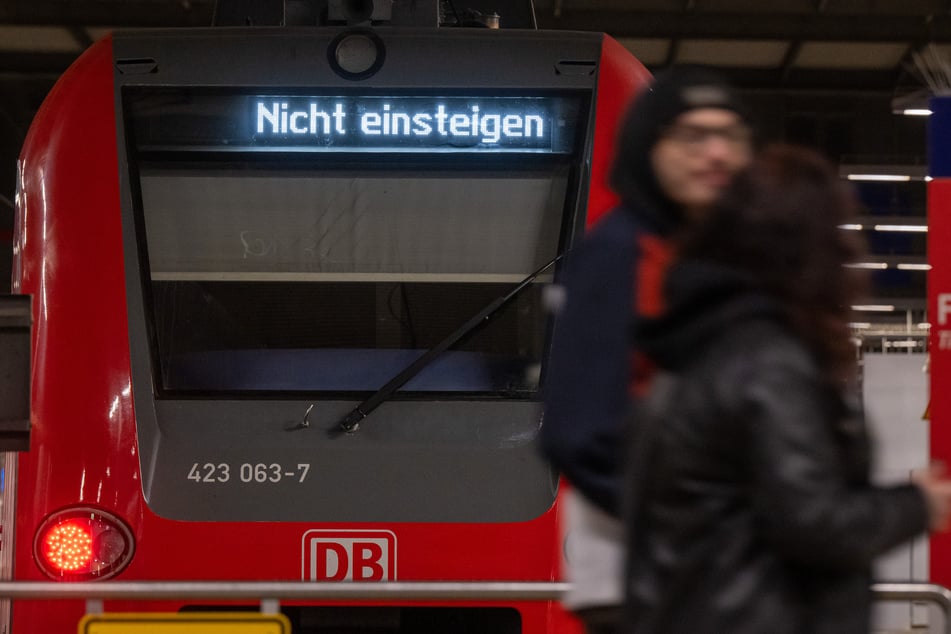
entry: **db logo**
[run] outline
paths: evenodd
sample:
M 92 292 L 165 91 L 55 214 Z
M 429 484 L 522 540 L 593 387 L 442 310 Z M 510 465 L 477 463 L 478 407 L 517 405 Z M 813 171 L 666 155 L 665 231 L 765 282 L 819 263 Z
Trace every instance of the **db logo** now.
M 396 581 L 396 535 L 389 530 L 308 530 L 302 538 L 302 580 L 309 581 Z

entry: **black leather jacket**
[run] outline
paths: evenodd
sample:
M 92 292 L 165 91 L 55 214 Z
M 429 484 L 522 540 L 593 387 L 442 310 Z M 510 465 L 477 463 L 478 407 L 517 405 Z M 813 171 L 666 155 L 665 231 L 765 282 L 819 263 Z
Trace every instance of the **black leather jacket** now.
M 827 386 L 807 349 L 786 326 L 775 303 L 752 290 L 741 276 L 707 265 L 685 261 L 671 272 L 671 312 L 664 320 L 640 325 L 651 354 L 664 371 L 655 386 L 653 403 L 641 408 L 634 435 L 631 480 L 627 631 L 632 634 L 865 633 L 869 628 L 869 572 L 872 559 L 925 529 L 928 520 L 924 498 L 915 486 L 876 487 L 869 484 L 869 445 L 864 420 L 839 392 Z

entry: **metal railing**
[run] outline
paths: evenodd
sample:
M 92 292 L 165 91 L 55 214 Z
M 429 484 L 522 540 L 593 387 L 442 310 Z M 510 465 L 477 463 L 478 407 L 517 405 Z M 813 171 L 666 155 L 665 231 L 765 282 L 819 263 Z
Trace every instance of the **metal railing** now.
M 879 601 L 921 601 L 935 604 L 942 610 L 944 630 L 945 634 L 951 634 L 951 590 L 941 585 L 926 583 L 874 583 L 871 587 L 875 599 Z
M 306 582 L 265 581 L 134 582 L 0 582 L 0 598 L 17 599 L 77 599 L 86 601 L 88 613 L 101 613 L 103 600 L 161 600 L 184 599 L 253 600 L 261 602 L 261 612 L 272 613 L 279 611 L 280 600 L 408 601 L 413 600 L 440 601 L 557 601 L 570 589 L 570 584 L 558 582 Z M 877 601 L 920 601 L 936 604 L 943 612 L 945 633 L 951 634 L 951 590 L 939 585 L 927 583 L 875 583 L 870 587 Z
M 408 601 L 413 600 L 440 601 L 533 601 L 558 600 L 570 588 L 568 583 L 548 582 L 289 582 L 278 581 L 230 582 L 226 581 L 176 582 L 151 581 L 145 582 L 0 582 L 0 598 L 19 599 L 78 599 L 86 601 L 86 612 L 92 614 L 103 613 L 103 600 L 137 599 L 142 600 L 201 599 L 238 600 L 247 599 L 259 601 L 263 613 L 279 612 L 280 600 Z
M 161 581 L 57 582 L 15 582 L 0 582 L 0 597 L 16 599 L 150 599 L 165 600 L 187 598 L 216 599 L 259 599 L 263 598 L 305 600 L 477 600 L 484 601 L 515 600 L 519 601 L 558 600 L 570 587 L 568 583 L 546 582 L 366 582 L 228 581 L 165 582 Z

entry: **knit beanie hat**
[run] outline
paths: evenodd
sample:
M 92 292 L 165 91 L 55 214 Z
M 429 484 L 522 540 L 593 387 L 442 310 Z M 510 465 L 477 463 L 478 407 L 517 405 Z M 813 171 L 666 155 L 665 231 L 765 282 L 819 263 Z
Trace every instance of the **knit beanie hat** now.
M 657 74 L 653 82 L 638 95 L 622 120 L 616 144 L 616 153 L 609 178 L 611 185 L 627 205 L 634 205 L 642 202 L 647 197 L 662 205 L 680 221 L 682 214 L 660 191 L 650 161 L 650 151 L 658 140 L 664 128 L 686 111 L 702 108 L 715 108 L 733 111 L 745 121 L 749 121 L 749 114 L 736 91 L 721 75 L 706 67 L 689 65 L 671 67 Z

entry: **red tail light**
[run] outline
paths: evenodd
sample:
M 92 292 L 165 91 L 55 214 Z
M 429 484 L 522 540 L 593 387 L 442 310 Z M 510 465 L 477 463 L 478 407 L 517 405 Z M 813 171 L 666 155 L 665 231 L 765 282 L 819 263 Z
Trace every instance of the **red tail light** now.
M 108 578 L 117 574 L 127 566 L 134 552 L 134 541 L 131 532 L 124 522 L 110 513 L 97 509 L 85 507 L 74 507 L 55 512 L 46 518 L 37 531 L 34 542 L 34 557 L 41 570 L 53 579 L 67 581 L 82 581 Z

